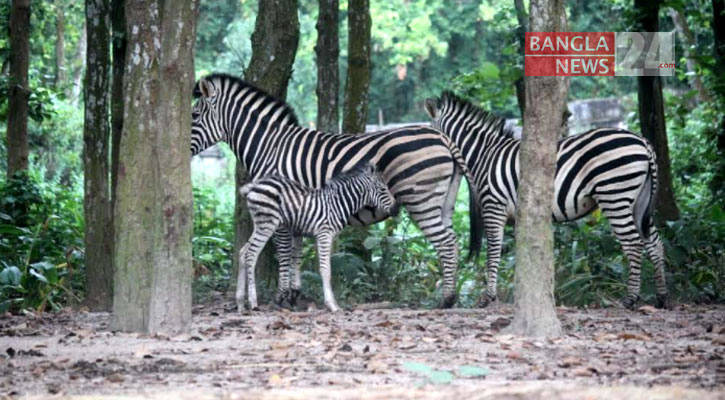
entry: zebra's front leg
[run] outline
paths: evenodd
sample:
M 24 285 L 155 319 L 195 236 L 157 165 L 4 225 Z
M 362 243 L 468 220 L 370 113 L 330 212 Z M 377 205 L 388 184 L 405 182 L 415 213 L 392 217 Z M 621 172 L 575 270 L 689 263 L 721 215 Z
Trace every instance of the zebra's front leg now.
M 325 305 L 330 311 L 335 312 L 340 311 L 340 308 L 336 302 L 331 284 L 331 275 L 330 254 L 335 233 L 327 231 L 321 233 L 316 236 L 317 248 L 320 274 L 322 279 Z
M 507 215 L 504 208 L 500 206 L 491 206 L 483 208 L 483 214 L 485 234 L 487 242 L 487 259 L 486 263 L 487 283 L 486 289 L 477 302 L 477 306 L 483 308 L 495 301 L 497 297 L 497 285 L 498 269 L 500 264 L 503 245 L 504 233 L 504 229 L 507 219 Z
M 285 307 L 289 306 L 291 308 L 292 304 L 288 302 L 290 294 L 290 268 L 293 238 L 292 232 L 285 228 L 279 228 L 274 235 L 274 240 L 277 252 L 279 268 L 278 287 L 275 297 L 275 302 L 278 306 Z

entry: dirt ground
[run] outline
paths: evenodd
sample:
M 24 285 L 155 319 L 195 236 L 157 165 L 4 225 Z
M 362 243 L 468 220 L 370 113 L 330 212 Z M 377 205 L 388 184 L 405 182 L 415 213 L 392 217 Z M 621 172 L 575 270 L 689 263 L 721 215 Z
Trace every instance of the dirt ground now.
M 384 399 L 391 398 L 570 399 L 725 399 L 725 306 L 701 306 L 681 305 L 668 312 L 645 306 L 634 312 L 620 309 L 558 309 L 566 336 L 553 340 L 531 340 L 506 334 L 505 328 L 513 314 L 509 305 L 498 305 L 485 309 L 422 310 L 367 307 L 333 315 L 325 311 L 296 312 L 278 311 L 232 312 L 231 302 L 195 307 L 192 333 L 174 337 L 141 335 L 109 331 L 109 314 L 68 311 L 38 315 L 0 315 L 0 398 L 22 396 L 65 398 L 72 395 L 126 395 L 130 398 L 246 399 L 251 398 L 345 398 Z

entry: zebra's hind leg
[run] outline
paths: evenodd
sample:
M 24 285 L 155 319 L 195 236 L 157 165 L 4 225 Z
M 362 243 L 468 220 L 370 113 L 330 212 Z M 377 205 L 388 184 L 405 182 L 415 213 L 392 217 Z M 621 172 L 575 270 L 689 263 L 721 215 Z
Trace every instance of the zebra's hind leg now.
M 443 273 L 443 298 L 440 304 L 440 308 L 451 308 L 456 304 L 457 298 L 456 292 L 458 257 L 458 248 L 454 231 L 450 226 L 444 226 L 441 221 L 439 207 L 438 209 L 420 213 L 413 212 L 409 210 L 411 217 L 416 221 L 423 232 L 431 242 L 438 254 L 439 260 Z
M 256 278 L 256 264 L 260 253 L 275 231 L 277 225 L 271 224 L 255 224 L 254 230 L 248 242 L 248 246 L 244 255 L 244 267 L 247 272 L 248 290 L 248 298 L 251 309 L 257 308 Z
M 605 200 L 597 199 L 602 211 L 609 220 L 614 235 L 620 244 L 629 262 L 629 276 L 627 284 L 627 294 L 621 303 L 627 309 L 633 309 L 640 296 L 639 296 L 641 276 L 641 266 L 644 247 L 641 237 L 636 227 L 630 199 L 625 198 L 618 200 Z
M 292 244 L 290 258 L 290 283 L 288 295 L 288 301 L 291 306 L 295 307 L 299 296 L 301 292 L 301 279 L 300 270 L 302 258 L 303 244 L 303 237 L 295 234 L 292 238 Z
M 237 286 L 235 296 L 235 300 L 238 313 L 244 310 L 247 285 L 247 266 L 244 261 L 247 250 L 249 246 L 249 241 L 247 241 L 241 249 L 238 255 L 238 273 Z
M 659 237 L 658 231 L 653 224 L 650 228 L 650 233 L 645 243 L 645 248 L 650 259 L 654 265 L 656 289 L 656 307 L 661 308 L 670 308 L 667 291 L 665 272 L 665 264 L 664 247 L 662 242 Z
M 279 265 L 278 288 L 275 297 L 275 302 L 279 307 L 292 308 L 292 304 L 288 301 L 290 294 L 290 283 L 291 265 L 293 246 L 293 235 L 289 229 L 285 228 L 280 228 L 275 232 L 274 237 L 275 246 L 277 250 L 278 261 Z
M 499 205 L 490 205 L 483 208 L 483 212 L 484 226 L 487 243 L 487 259 L 486 263 L 487 277 L 487 288 L 477 302 L 477 306 L 482 308 L 487 306 L 496 300 L 497 294 L 497 285 L 498 269 L 500 264 L 503 244 L 504 230 L 507 219 L 507 215 L 503 206 Z

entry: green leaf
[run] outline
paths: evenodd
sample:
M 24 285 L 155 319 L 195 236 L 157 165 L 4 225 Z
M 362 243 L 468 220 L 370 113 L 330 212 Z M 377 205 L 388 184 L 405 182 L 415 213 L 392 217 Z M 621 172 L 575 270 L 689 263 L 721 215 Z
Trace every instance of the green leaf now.
M 458 368 L 458 375 L 466 377 L 478 377 L 485 376 L 489 374 L 489 368 L 465 365 Z
M 364 240 L 363 245 L 367 250 L 371 250 L 377 247 L 380 243 L 381 239 L 373 236 L 369 236 Z
M 0 284 L 5 285 L 16 286 L 20 286 L 21 272 L 19 268 L 15 266 L 10 266 L 0 271 Z

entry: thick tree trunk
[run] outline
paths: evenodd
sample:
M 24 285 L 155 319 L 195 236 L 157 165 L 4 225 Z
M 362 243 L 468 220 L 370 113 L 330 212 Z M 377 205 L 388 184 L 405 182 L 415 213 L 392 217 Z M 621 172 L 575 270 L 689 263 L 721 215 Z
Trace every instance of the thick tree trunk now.
M 715 59 L 715 93 L 718 98 L 720 110 L 725 106 L 725 74 L 721 71 L 725 71 L 725 0 L 712 0 L 713 12 L 714 53 Z M 716 136 L 716 146 L 720 161 L 710 185 L 714 198 L 721 200 L 721 203 L 725 203 L 725 168 L 725 133 L 725 113 L 721 113 L 719 124 Z
M 350 0 L 348 8 L 348 66 L 345 90 L 343 124 L 343 133 L 364 133 L 367 119 L 368 94 L 371 72 L 371 57 L 370 44 L 372 23 L 370 13 L 369 0 Z
M 554 269 L 553 234 L 551 216 L 551 202 L 545 200 L 553 197 L 557 142 L 562 121 L 561 109 L 565 106 L 568 90 L 568 81 L 566 77 L 525 77 L 526 102 L 520 158 L 521 179 L 518 189 L 518 202 L 516 218 L 516 262 L 514 286 L 514 316 L 511 326 L 512 332 L 526 336 L 543 337 L 560 336 L 561 329 L 554 306 Z M 565 0 L 532 0 L 530 8 L 530 30 L 536 32 L 557 32 L 566 31 Z
M 338 65 L 339 51 L 339 0 L 319 0 L 319 12 L 316 27 L 318 34 L 317 43 L 315 47 L 317 70 L 317 86 L 316 90 L 318 107 L 317 120 L 317 129 L 326 132 L 339 132 L 339 113 L 338 109 L 339 83 L 339 69 Z
M 659 220 L 679 220 L 679 212 L 674 195 L 671 173 L 668 144 L 664 113 L 664 101 L 662 93 L 662 81 L 660 76 L 638 76 L 637 80 L 638 84 L 638 104 L 639 116 L 642 133 L 653 145 L 657 156 L 658 180 L 658 191 L 656 195 L 656 213 Z M 659 28 L 658 21 L 658 15 L 660 0 L 634 0 L 634 7 L 639 31 L 657 32 Z
M 84 87 L 85 114 L 84 119 L 84 194 L 86 286 L 87 290 L 86 305 L 95 311 L 111 311 L 113 297 L 112 238 L 113 234 L 109 185 L 109 104 L 108 99 L 110 56 L 109 48 L 110 0 L 86 0 L 85 7 L 88 46 Z
M 297 13 L 298 5 L 297 0 L 260 0 L 254 32 L 251 39 L 252 43 L 252 57 L 245 73 L 245 79 L 249 82 L 275 96 L 282 99 L 286 98 L 288 84 L 292 74 L 292 68 L 295 58 L 299 40 L 299 22 Z M 234 269 L 238 268 L 236 257 L 241 247 L 245 243 L 252 231 L 251 222 L 246 206 L 246 202 L 239 194 L 240 187 L 246 182 L 247 175 L 238 162 L 236 181 L 235 230 Z M 272 246 L 268 245 L 258 259 L 257 270 L 261 281 L 275 281 L 277 270 Z
M 127 0 L 126 7 L 128 46 L 124 84 L 124 123 L 121 141 L 117 197 L 115 207 L 116 241 L 113 318 L 114 330 L 176 333 L 188 330 L 191 320 L 191 291 L 192 269 L 191 239 L 192 229 L 192 203 L 189 148 L 191 117 L 189 110 L 194 79 L 193 50 L 198 2 L 194 0 Z
M 112 51 L 112 73 L 111 96 L 111 196 L 112 204 L 115 204 L 118 175 L 119 153 L 120 143 L 123 125 L 124 98 L 123 93 L 123 78 L 126 54 L 126 42 L 124 0 L 111 0 Z
M 16 171 L 28 169 L 29 152 L 27 124 L 28 114 L 28 100 L 30 92 L 28 85 L 29 51 L 30 17 L 30 0 L 13 0 L 10 15 L 10 69 L 8 99 L 7 144 L 8 159 L 7 164 L 7 176 L 12 177 Z
M 58 87 L 64 83 L 66 79 L 64 45 L 65 20 L 64 15 L 64 5 L 62 0 L 55 0 L 56 14 L 56 33 L 55 56 L 56 60 L 55 77 L 55 86 Z

